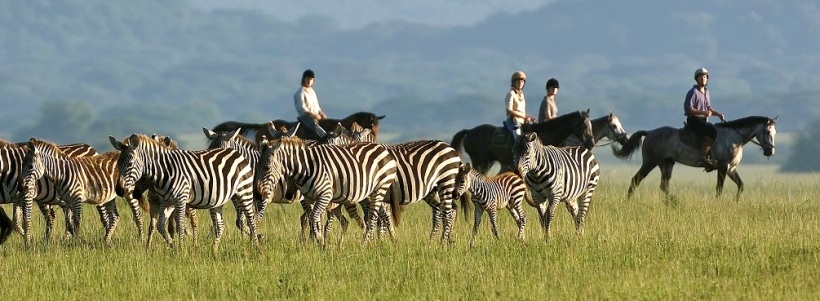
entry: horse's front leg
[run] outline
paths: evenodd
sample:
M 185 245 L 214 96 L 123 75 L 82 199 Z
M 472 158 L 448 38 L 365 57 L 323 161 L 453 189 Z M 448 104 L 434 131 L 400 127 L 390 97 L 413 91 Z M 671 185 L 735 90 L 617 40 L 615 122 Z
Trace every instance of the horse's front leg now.
M 728 165 L 724 164 L 721 162 L 719 162 L 717 168 L 718 172 L 717 175 L 716 194 L 716 198 L 721 196 L 723 188 L 725 182 L 725 178 L 727 174 L 728 170 Z

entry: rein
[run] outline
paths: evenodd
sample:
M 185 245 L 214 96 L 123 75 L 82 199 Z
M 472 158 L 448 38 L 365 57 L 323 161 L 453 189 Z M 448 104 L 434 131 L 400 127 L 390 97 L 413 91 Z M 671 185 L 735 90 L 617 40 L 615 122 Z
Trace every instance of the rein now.
M 742 137 L 743 137 L 743 141 L 741 145 L 744 145 L 750 142 L 757 145 L 761 147 L 765 147 L 759 142 L 754 140 L 754 139 L 756 135 L 753 133 L 747 137 L 736 128 L 731 128 L 731 129 Z M 774 146 L 768 145 L 765 146 L 769 146 L 774 149 Z

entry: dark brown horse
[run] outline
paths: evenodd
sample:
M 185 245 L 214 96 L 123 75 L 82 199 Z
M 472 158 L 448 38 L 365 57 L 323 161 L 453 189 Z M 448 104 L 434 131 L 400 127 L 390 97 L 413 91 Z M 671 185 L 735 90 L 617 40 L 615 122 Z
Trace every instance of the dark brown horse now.
M 484 123 L 471 129 L 465 129 L 455 134 L 450 145 L 460 152 L 464 152 L 468 154 L 474 168 L 485 175 L 496 161 L 501 165 L 501 172 L 514 171 L 511 150 L 513 140 L 512 135 L 506 128 Z M 584 111 L 575 111 L 541 123 L 525 124 L 521 127 L 523 132 L 535 132 L 543 145 L 560 146 L 571 134 L 583 138 L 583 146 L 592 149 L 595 143 L 589 116 L 589 110 Z
M 241 135 L 249 139 L 255 139 L 257 144 L 263 134 L 267 137 L 274 137 L 276 133 L 271 130 L 282 130 L 286 131 L 297 125 L 299 121 L 287 121 L 278 119 L 271 121 L 257 124 L 253 123 L 246 123 L 234 121 L 229 121 L 221 123 L 213 128 L 213 132 L 235 132 L 238 128 Z M 334 130 L 339 122 L 345 128 L 350 130 L 354 123 L 366 129 L 370 129 L 375 140 L 379 132 L 379 121 L 385 117 L 385 115 L 378 116 L 370 112 L 359 112 L 350 115 L 342 119 L 326 119 L 319 121 L 320 126 L 328 132 Z M 303 139 L 314 140 L 319 140 L 318 135 L 305 126 L 299 126 L 295 136 Z

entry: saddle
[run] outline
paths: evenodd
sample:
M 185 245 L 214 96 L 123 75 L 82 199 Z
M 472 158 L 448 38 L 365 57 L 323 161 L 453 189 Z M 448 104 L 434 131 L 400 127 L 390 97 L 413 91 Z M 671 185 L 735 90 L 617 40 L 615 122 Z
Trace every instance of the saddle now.
M 693 148 L 697 149 L 701 148 L 705 140 L 704 136 L 698 134 L 692 130 L 688 128 L 687 124 L 684 121 L 684 126 L 678 130 L 678 134 L 680 141 L 684 144 Z
M 503 126 L 501 127 L 496 127 L 492 134 L 491 138 L 491 142 L 492 146 L 497 147 L 511 148 L 514 142 L 512 133 Z

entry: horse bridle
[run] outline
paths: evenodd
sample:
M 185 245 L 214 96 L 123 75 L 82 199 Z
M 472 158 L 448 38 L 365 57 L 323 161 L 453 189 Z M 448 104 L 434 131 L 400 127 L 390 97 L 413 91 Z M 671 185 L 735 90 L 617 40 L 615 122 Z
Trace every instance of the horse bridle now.
M 757 136 L 753 133 L 747 137 L 742 133 L 735 128 L 731 128 L 742 137 L 744 137 L 742 145 L 744 145 L 749 142 L 750 142 L 759 146 L 765 149 L 766 147 L 770 147 L 772 149 L 776 148 L 774 147 L 776 146 L 767 143 L 765 146 L 761 143 L 757 141 L 752 140 Z

